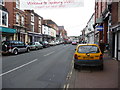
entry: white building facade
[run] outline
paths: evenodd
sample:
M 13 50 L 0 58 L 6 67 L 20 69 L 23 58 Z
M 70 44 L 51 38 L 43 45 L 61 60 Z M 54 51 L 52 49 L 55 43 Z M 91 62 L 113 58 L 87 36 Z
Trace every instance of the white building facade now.
M 94 13 L 89 20 L 85 29 L 85 34 L 86 38 L 85 39 L 86 43 L 88 43 L 93 44 L 94 42 L 94 27 L 93 29 L 94 21 L 94 15 L 95 17 Z

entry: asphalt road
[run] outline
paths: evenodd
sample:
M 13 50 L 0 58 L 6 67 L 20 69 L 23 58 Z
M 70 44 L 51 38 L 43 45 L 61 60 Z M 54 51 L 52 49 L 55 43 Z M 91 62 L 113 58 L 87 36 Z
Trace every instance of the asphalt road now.
M 17 55 L 3 56 L 2 59 L 2 74 L 0 74 L 1 77 L 2 75 L 2 84 L 3 88 L 63 88 L 65 83 L 66 83 L 66 79 L 68 74 L 71 69 L 72 64 L 71 63 L 73 58 L 73 54 L 74 52 L 75 46 L 69 45 L 57 45 L 59 46 L 55 46 L 39 50 L 35 51 L 31 51 L 30 53 L 22 53 Z

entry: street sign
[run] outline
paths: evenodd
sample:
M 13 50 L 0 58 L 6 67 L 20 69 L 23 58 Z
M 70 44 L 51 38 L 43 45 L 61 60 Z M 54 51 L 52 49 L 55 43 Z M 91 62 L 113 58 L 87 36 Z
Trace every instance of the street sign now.
M 103 31 L 103 26 L 96 26 L 96 30 L 99 31 Z

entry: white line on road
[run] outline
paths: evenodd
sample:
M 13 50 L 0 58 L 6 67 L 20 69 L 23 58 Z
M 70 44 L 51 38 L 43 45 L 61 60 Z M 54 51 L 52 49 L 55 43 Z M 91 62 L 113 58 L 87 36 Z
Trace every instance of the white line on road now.
M 47 56 L 55 52 L 54 50 L 53 52 L 51 52 L 43 56 Z
M 19 69 L 32 63 L 38 60 L 39 59 L 34 59 L 34 60 L 27 63 L 15 68 L 4 73 L 0 74 L 0 77 L 9 73 Z

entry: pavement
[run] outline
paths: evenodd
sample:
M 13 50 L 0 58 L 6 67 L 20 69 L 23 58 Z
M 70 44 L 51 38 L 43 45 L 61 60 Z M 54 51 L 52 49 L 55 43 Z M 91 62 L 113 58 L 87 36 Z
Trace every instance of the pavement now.
M 71 78 L 68 81 L 67 85 L 65 86 L 68 88 L 82 88 L 84 90 L 84 89 L 93 88 L 91 89 L 100 88 L 105 88 L 109 90 L 115 90 L 120 86 L 118 82 L 119 82 L 118 73 L 119 69 L 118 71 L 118 63 L 120 63 L 116 60 L 112 59 L 110 55 L 109 56 L 108 52 L 105 52 L 103 56 L 104 62 L 104 69 L 103 71 L 95 70 L 91 71 L 90 69 L 84 70 L 84 69 L 80 71 L 79 70 L 75 70 L 73 67 L 72 74 Z

